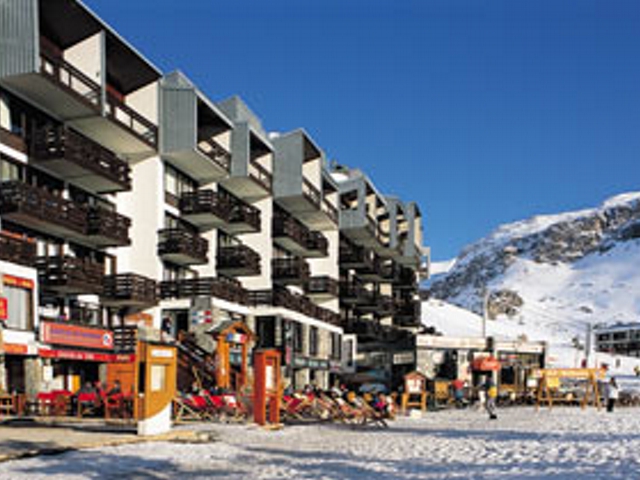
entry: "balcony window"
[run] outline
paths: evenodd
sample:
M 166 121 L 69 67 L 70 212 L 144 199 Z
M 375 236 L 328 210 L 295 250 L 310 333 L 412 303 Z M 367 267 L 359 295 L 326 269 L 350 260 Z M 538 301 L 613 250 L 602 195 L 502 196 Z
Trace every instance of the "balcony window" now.
M 8 314 L 6 323 L 6 327 L 10 329 L 23 330 L 29 331 L 33 330 L 34 325 L 33 316 L 33 293 L 32 289 L 17 285 L 8 285 L 5 281 L 3 295 L 7 300 Z
M 0 181 L 20 180 L 21 176 L 21 167 L 5 158 L 0 158 Z
M 177 205 L 178 201 L 182 194 L 194 191 L 197 189 L 197 182 L 165 162 L 164 188 L 165 186 L 165 197 L 168 203 Z
M 294 321 L 293 326 L 293 348 L 295 353 L 303 353 L 304 347 L 303 329 L 303 325 Z
M 258 342 L 258 348 L 277 348 L 276 333 L 276 317 L 262 317 L 257 319 L 256 326 L 256 331 Z
M 331 358 L 335 360 L 341 360 L 342 346 L 341 335 L 335 332 L 331 332 Z

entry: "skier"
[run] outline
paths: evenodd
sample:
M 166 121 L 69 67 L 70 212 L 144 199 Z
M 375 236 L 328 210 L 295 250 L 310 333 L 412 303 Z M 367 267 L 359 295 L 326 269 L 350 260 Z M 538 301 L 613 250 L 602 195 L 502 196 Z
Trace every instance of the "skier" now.
M 613 412 L 614 410 L 615 404 L 619 397 L 619 388 L 616 381 L 615 377 L 612 377 L 608 386 L 607 391 L 607 412 Z
M 490 420 L 496 420 L 497 418 L 496 410 L 497 388 L 491 376 L 488 376 L 484 386 L 484 389 L 486 393 L 486 399 L 485 408 L 489 415 Z

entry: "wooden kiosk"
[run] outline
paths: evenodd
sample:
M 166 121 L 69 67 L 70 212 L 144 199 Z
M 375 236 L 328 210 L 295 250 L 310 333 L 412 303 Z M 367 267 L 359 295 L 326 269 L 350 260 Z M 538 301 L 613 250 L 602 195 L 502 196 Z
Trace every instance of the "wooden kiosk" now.
M 281 378 L 280 370 L 281 360 L 280 352 L 276 350 L 258 350 L 254 354 L 254 419 L 257 424 L 262 425 L 268 423 L 272 425 L 278 425 L 280 421 Z
M 416 407 L 420 408 L 425 413 L 427 409 L 427 398 L 426 377 L 419 372 L 415 371 L 409 373 L 404 376 L 405 385 L 404 392 L 401 399 L 401 408 L 403 413 L 406 414 L 408 408 Z
M 233 389 L 237 391 L 241 390 L 247 383 L 247 372 L 248 356 L 250 349 L 250 345 L 254 338 L 254 334 L 244 322 L 240 321 L 225 321 L 215 327 L 212 333 L 217 342 L 216 357 L 216 382 L 218 387 L 225 389 Z M 232 360 L 232 355 L 240 355 L 240 360 L 239 365 L 234 366 Z
M 579 401 L 582 409 L 591 404 L 599 410 L 601 406 L 598 380 L 604 378 L 606 373 L 604 369 L 590 369 L 586 368 L 582 369 L 575 368 L 573 369 L 542 369 L 534 371 L 534 375 L 539 378 L 536 399 L 536 409 L 539 409 L 540 405 L 546 403 L 551 410 L 554 403 L 573 403 Z M 561 384 L 564 379 L 571 380 L 582 380 L 586 383 L 583 394 L 581 399 L 577 398 L 572 395 L 561 395 L 559 391 Z

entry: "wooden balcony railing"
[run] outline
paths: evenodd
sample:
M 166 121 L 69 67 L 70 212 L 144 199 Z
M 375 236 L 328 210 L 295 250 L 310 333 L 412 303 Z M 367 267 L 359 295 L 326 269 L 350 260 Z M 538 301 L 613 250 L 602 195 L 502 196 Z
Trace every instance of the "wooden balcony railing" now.
M 160 283 L 160 295 L 162 299 L 175 298 L 193 298 L 198 296 L 213 297 L 244 305 L 249 303 L 248 293 L 237 280 L 224 277 L 200 277 L 202 278 L 185 279 L 165 281 Z
M 82 135 L 66 127 L 49 125 L 35 129 L 33 133 L 31 154 L 36 160 L 42 162 L 63 159 L 75 164 L 81 168 L 102 176 L 120 185 L 122 190 L 130 190 L 131 186 L 130 169 L 129 165 L 118 157 L 112 152 Z
M 196 232 L 192 232 L 182 228 L 172 228 L 168 229 L 163 229 L 158 232 L 159 236 L 158 253 L 161 256 L 168 256 L 184 258 L 187 263 L 207 263 L 208 259 L 208 255 L 209 242 L 205 239 L 199 236 Z
M 326 256 L 328 253 L 328 241 L 322 232 L 314 231 L 310 231 L 307 227 L 284 210 L 278 209 L 274 215 L 272 225 L 272 233 L 274 238 L 286 237 L 294 241 L 298 247 L 296 253 L 303 255 L 313 255 Z
M 305 286 L 305 292 L 309 295 L 326 295 L 334 297 L 338 297 L 340 293 L 339 282 L 335 279 L 328 276 L 316 276 L 309 278 Z
M 273 290 L 249 291 L 249 300 L 252 305 L 266 305 L 285 308 L 328 323 L 340 325 L 340 316 L 336 313 L 318 306 L 306 296 L 291 293 L 287 288 L 275 285 Z
M 248 167 L 248 176 L 268 191 L 271 192 L 272 188 L 272 174 L 264 167 L 256 161 L 250 160 Z
M 155 150 L 157 149 L 158 139 L 158 127 L 152 122 L 112 94 L 107 93 L 106 98 L 106 112 L 109 118 L 124 127 L 145 143 Z
M 0 184 L 0 214 L 10 220 L 13 216 L 27 217 L 39 223 L 47 223 L 56 225 L 80 234 L 86 235 L 87 221 L 87 209 L 81 205 L 53 194 L 45 189 L 26 184 L 20 181 L 8 181 Z
M 88 105 L 98 110 L 100 106 L 101 96 L 101 90 L 99 85 L 82 72 L 66 61 L 59 56 L 50 51 L 46 46 L 46 42 L 41 42 L 40 73 L 54 83 L 66 91 L 70 93 Z
M 259 275 L 261 271 L 260 262 L 260 255 L 249 247 L 245 245 L 234 245 L 232 246 L 220 246 L 218 250 L 217 261 L 217 266 L 218 270 L 223 271 L 230 275 L 238 276 Z
M 233 207 L 229 196 L 210 189 L 204 189 L 182 194 L 179 201 L 179 207 L 182 215 L 212 215 L 222 220 L 228 221 Z
M 138 328 L 135 326 L 119 326 L 113 328 L 114 344 L 114 353 L 136 353 L 138 336 Z
M 6 145 L 15 150 L 25 153 L 27 152 L 27 148 L 26 143 L 23 137 L 1 127 L 0 128 L 0 143 Z
M 285 284 L 303 284 L 308 281 L 310 274 L 310 268 L 308 262 L 301 258 L 296 257 L 292 258 L 276 258 L 272 260 L 272 280 Z
M 88 293 L 102 294 L 103 288 L 105 265 L 86 259 L 68 256 L 55 256 L 53 257 L 38 257 L 36 261 L 40 283 L 45 289 L 66 291 L 76 293 Z
M 125 246 L 130 244 L 129 231 L 131 224 L 131 219 L 116 212 L 97 206 L 92 206 L 89 210 L 87 218 L 87 235 L 92 236 L 104 237 L 111 246 Z
M 157 287 L 157 283 L 153 280 L 137 274 L 127 273 L 123 274 L 108 275 L 104 279 L 104 286 L 103 297 L 106 299 L 132 305 L 154 305 L 158 303 Z
M 210 159 L 222 169 L 228 172 L 230 171 L 231 161 L 231 154 L 221 146 L 213 139 L 200 139 L 197 146 L 199 151 Z
M 320 190 L 313 185 L 307 178 L 303 178 L 302 187 L 302 192 L 305 197 L 314 205 L 319 209 L 321 209 L 321 202 L 322 198 Z
M 370 250 L 364 247 L 355 245 L 349 242 L 341 241 L 339 248 L 339 263 L 347 267 L 360 267 L 364 268 L 373 266 L 373 258 Z
M 12 233 L 4 231 L 0 231 L 0 260 L 31 267 L 35 266 L 36 256 L 36 244 L 34 240 Z
M 245 224 L 249 226 L 252 231 L 257 232 L 261 231 L 261 213 L 259 209 L 232 196 L 234 199 L 232 209 L 228 221 L 230 225 L 239 224 Z

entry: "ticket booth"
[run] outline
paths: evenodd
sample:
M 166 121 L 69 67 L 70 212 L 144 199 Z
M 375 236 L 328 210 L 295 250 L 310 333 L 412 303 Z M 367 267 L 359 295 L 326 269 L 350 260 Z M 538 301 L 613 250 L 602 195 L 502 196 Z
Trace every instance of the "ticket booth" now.
M 257 424 L 264 425 L 268 423 L 272 425 L 276 425 L 280 423 L 281 373 L 280 367 L 281 363 L 280 352 L 276 350 L 259 350 L 254 353 L 254 419 Z
M 427 408 L 427 392 L 426 377 L 419 372 L 415 371 L 409 373 L 404 376 L 404 392 L 402 396 L 402 409 L 403 413 L 407 413 L 407 409 L 416 407 L 425 412 Z
M 216 382 L 219 388 L 240 390 L 245 386 L 247 379 L 248 354 L 250 350 L 250 345 L 254 337 L 253 333 L 245 323 L 241 321 L 228 321 L 220 324 L 214 329 L 213 334 L 217 342 L 216 355 L 217 368 L 216 373 Z

